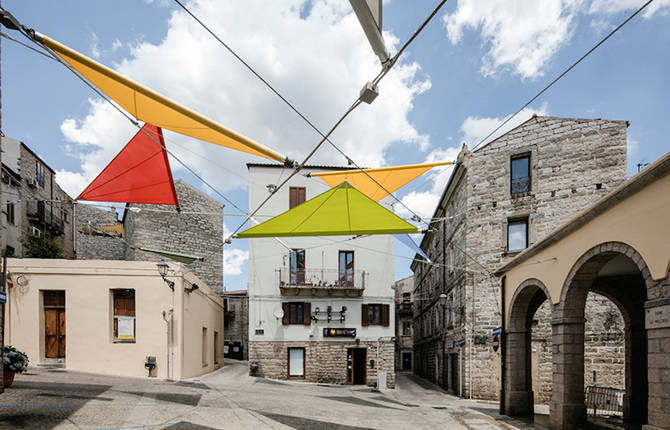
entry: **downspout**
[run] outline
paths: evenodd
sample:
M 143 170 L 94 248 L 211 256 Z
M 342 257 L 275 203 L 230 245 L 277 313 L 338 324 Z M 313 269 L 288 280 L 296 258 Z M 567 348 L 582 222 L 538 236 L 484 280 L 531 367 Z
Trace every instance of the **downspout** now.
M 443 388 L 447 389 L 449 388 L 449 384 L 447 380 L 447 368 L 446 364 L 448 363 L 446 357 L 446 317 L 445 319 L 446 302 L 442 307 L 442 379 L 442 384 Z M 446 224 L 447 218 L 445 209 L 443 213 L 444 218 L 442 222 L 443 232 L 442 248 L 443 264 L 443 293 L 446 294 L 447 290 L 447 279 L 446 256 Z
M 472 371 L 472 361 L 473 349 L 475 326 L 475 322 L 476 318 L 475 307 L 476 281 L 476 274 L 473 273 L 473 286 L 472 309 L 472 314 L 471 333 L 469 347 L 469 397 L 471 400 L 473 396 L 472 389 L 472 382 L 473 378 Z
M 76 259 L 77 247 L 76 223 L 76 202 L 72 200 L 73 214 L 72 224 L 73 240 L 73 250 L 75 259 Z
M 501 358 L 501 375 L 500 406 L 499 414 L 504 415 L 505 413 L 505 387 L 506 365 L 506 346 L 505 323 L 505 294 L 506 276 L 501 279 L 501 300 L 502 305 L 501 314 L 501 331 L 500 336 Z

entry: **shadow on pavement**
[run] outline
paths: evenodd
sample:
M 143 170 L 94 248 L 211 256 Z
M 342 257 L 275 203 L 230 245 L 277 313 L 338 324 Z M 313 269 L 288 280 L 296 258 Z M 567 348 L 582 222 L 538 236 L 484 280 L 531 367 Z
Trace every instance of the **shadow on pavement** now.
M 126 394 L 135 395 L 141 397 L 148 397 L 156 400 L 180 404 L 190 406 L 197 406 L 200 400 L 201 396 L 200 394 L 187 394 L 173 393 L 157 392 L 159 393 L 151 392 L 145 392 L 123 391 L 119 391 Z
M 326 430 L 373 430 L 369 428 L 349 426 L 335 423 L 310 419 L 306 418 L 283 415 L 257 411 L 253 411 L 275 421 L 298 430 L 309 430 L 313 429 Z
M 319 396 L 320 398 L 348 403 L 361 406 L 365 406 L 379 408 L 393 409 L 397 410 L 399 409 L 377 403 L 354 397 L 348 397 L 326 396 Z

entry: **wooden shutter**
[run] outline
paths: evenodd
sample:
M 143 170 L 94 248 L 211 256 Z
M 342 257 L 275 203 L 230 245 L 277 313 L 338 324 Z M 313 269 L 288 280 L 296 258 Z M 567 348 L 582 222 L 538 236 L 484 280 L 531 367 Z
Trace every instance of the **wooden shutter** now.
M 289 187 L 289 209 L 290 209 L 301 204 L 305 202 L 306 196 L 306 187 Z
M 303 324 L 306 325 L 311 325 L 311 303 L 307 302 L 306 301 L 303 305 Z
M 385 304 L 381 305 L 381 321 L 383 326 L 388 327 L 390 323 L 389 320 L 389 309 L 390 309 L 388 304 Z
M 368 305 L 366 304 L 362 304 L 362 308 L 361 315 L 362 326 L 368 326 L 368 317 L 369 319 Z
M 290 323 L 290 304 L 286 302 L 287 303 L 282 303 L 283 316 L 282 320 L 282 324 L 285 325 L 289 325 Z

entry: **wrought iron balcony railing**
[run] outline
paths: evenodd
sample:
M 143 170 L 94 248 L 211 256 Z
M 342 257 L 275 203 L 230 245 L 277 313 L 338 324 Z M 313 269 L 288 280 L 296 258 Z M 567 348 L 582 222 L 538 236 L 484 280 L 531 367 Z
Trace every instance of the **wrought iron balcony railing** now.
M 350 270 L 342 271 L 335 269 L 314 269 L 294 270 L 284 267 L 277 269 L 278 283 L 281 288 L 310 288 L 333 289 L 365 289 L 365 284 L 366 272 L 363 270 Z

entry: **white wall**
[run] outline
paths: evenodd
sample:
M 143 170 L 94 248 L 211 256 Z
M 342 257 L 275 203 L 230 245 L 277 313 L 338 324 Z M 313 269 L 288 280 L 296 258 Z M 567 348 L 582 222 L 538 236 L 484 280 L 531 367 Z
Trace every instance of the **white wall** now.
M 146 356 L 157 356 L 157 367 L 153 374 L 161 378 L 180 379 L 205 373 L 215 369 L 214 360 L 208 360 L 207 366 L 202 366 L 201 353 L 201 327 L 208 327 L 208 351 L 213 352 L 213 333 L 216 329 L 223 339 L 223 322 L 222 301 L 201 281 L 178 264 L 170 264 L 169 278 L 175 282 L 174 294 L 160 276 L 154 262 L 134 262 L 123 261 L 43 259 L 8 259 L 8 266 L 13 284 L 8 293 L 9 299 L 6 308 L 5 342 L 28 354 L 31 365 L 45 362 L 44 315 L 41 290 L 65 290 L 66 341 L 65 367 L 72 370 L 130 376 L 148 376 L 144 365 Z M 135 343 L 114 343 L 111 289 L 135 289 L 136 339 Z M 166 312 L 169 321 L 170 310 L 174 310 L 172 353 L 170 357 L 172 371 L 168 373 L 168 326 L 162 314 Z M 196 282 L 201 288 L 187 295 L 183 289 Z M 222 341 L 218 353 L 222 357 Z
M 363 340 L 377 340 L 381 337 L 394 337 L 393 283 L 395 274 L 394 265 L 394 237 L 389 235 L 377 235 L 350 241 L 348 236 L 304 237 L 279 238 L 290 248 L 306 250 L 306 270 L 315 269 L 337 272 L 338 268 L 338 255 L 340 250 L 354 251 L 354 270 L 365 270 L 365 287 L 362 297 L 319 297 L 280 295 L 278 269 L 289 266 L 289 250 L 273 238 L 249 239 L 249 341 L 274 341 L 278 340 L 295 341 L 323 340 L 322 331 L 324 327 L 357 328 L 357 338 Z M 338 314 L 333 314 L 333 322 L 319 321 L 308 326 L 294 325 L 283 326 L 280 318 L 276 318 L 274 314 L 282 309 L 281 302 L 300 301 L 310 302 L 312 311 L 317 307 L 325 310 L 329 304 L 335 311 L 347 306 L 346 319 L 344 323 L 337 321 Z M 289 209 L 289 186 L 305 187 L 308 200 L 330 189 L 321 179 L 302 176 L 309 172 L 323 172 L 329 169 L 303 169 L 259 211 L 258 221 L 264 221 Z M 269 194 L 265 185 L 272 184 L 276 185 L 290 174 L 290 169 L 249 166 L 249 209 L 257 207 Z M 362 303 L 380 303 L 389 305 L 389 327 L 373 326 L 361 327 L 361 307 Z M 256 329 L 264 329 L 264 335 L 255 335 Z

